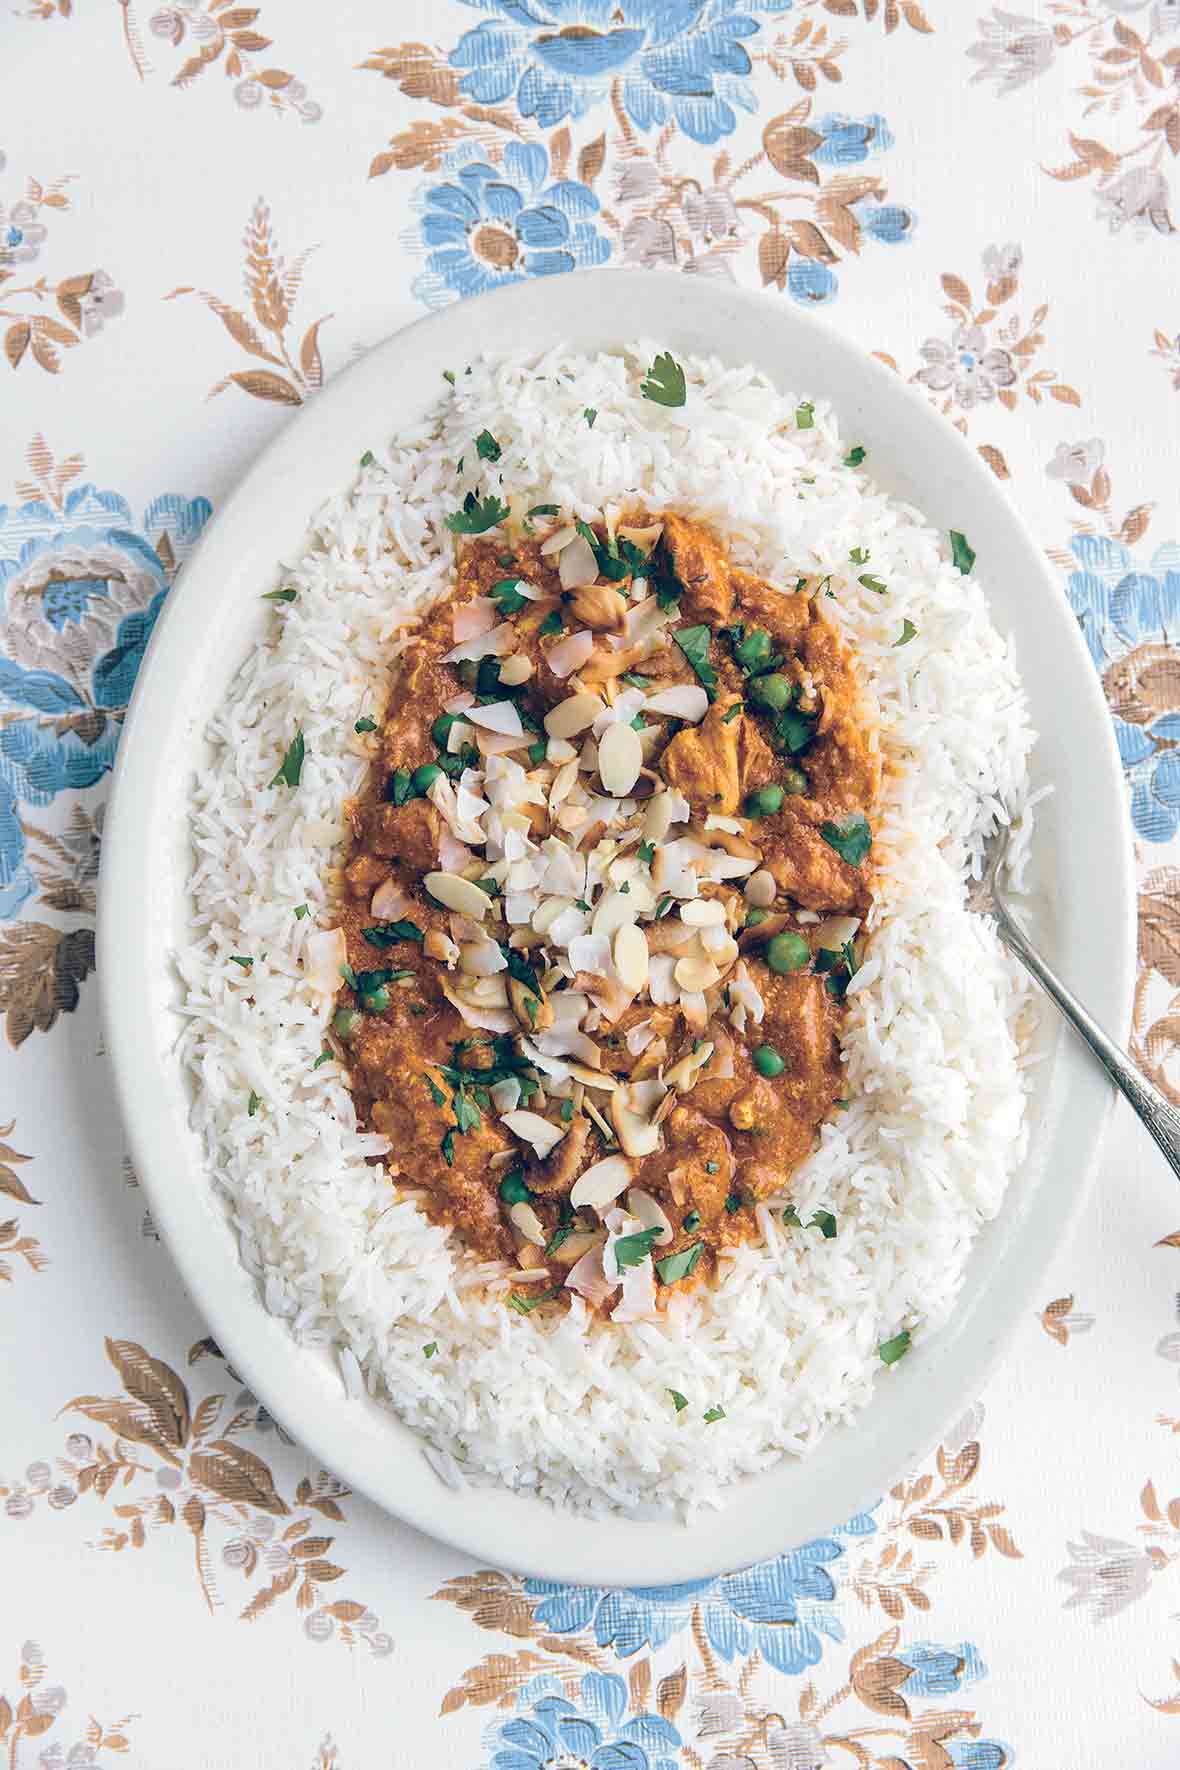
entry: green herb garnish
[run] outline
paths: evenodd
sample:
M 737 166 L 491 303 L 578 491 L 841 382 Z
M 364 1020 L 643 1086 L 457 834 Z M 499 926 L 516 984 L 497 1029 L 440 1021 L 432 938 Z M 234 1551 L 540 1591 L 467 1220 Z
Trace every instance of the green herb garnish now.
M 358 734 L 364 734 L 374 732 L 377 728 L 377 723 L 371 718 L 366 716 L 355 722 L 354 731 Z
M 851 468 L 859 466 L 864 460 L 866 456 L 866 449 L 859 444 L 852 447 L 844 458 L 844 465 Z
M 440 1141 L 440 1150 L 448 1167 L 453 1167 L 454 1161 L 454 1127 L 448 1129 Z
M 675 630 L 672 636 L 711 698 L 717 682 L 717 673 L 709 658 L 711 631 L 708 625 L 701 624 Z
M 727 724 L 732 722 L 743 711 L 744 703 L 739 700 L 722 716 L 722 722 Z
M 677 1413 L 683 1411 L 688 1405 L 687 1399 L 681 1392 L 669 1388 L 668 1392 L 672 1400 L 675 1409 Z
M 881 1343 L 878 1347 L 878 1352 L 882 1362 L 888 1365 L 895 1363 L 910 1349 L 912 1343 L 910 1332 L 903 1329 L 899 1334 L 887 1341 Z
M 443 377 L 453 388 L 456 383 L 456 377 L 453 371 L 446 369 L 442 371 Z
M 851 563 L 858 565 L 863 565 L 868 563 L 870 556 L 869 550 L 859 547 L 855 547 L 850 552 L 849 558 Z
M 293 788 L 298 786 L 305 757 L 305 744 L 301 728 L 296 733 L 285 753 L 283 762 L 269 784 L 272 788 L 281 782 Z
M 735 1193 L 730 1193 L 725 1200 L 725 1209 L 728 1215 L 732 1215 L 736 1214 L 742 1205 L 741 1197 Z
M 655 1262 L 655 1270 L 662 1282 L 666 1284 L 671 1284 L 691 1275 L 698 1264 L 703 1248 L 702 1242 L 695 1242 L 688 1247 Z
M 334 1053 L 330 1049 L 324 1048 L 313 1064 L 312 1067 L 313 1072 L 317 1070 L 325 1063 L 333 1060 Z
M 685 406 L 686 401 L 686 384 L 683 369 L 668 352 L 657 354 L 640 386 L 641 396 L 669 408 Z
M 976 560 L 976 554 L 965 537 L 961 532 L 951 530 L 949 534 L 953 562 L 961 574 L 966 575 L 970 573 Z
M 574 1231 L 573 1222 L 559 1225 L 543 1251 L 546 1258 L 559 1249 Z
M 859 866 L 865 859 L 872 848 L 872 833 L 867 820 L 862 813 L 855 813 L 838 824 L 828 821 L 821 824 L 820 833 L 823 840 L 850 866 Z
M 824 1239 L 832 1239 L 836 1237 L 838 1228 L 836 1216 L 829 1211 L 817 1209 L 807 1227 L 816 1227 L 820 1229 Z
M 291 603 L 296 599 L 298 592 L 293 588 L 284 588 L 264 593 L 262 599 L 285 603 Z
M 409 941 L 422 942 L 424 938 L 423 931 L 411 920 L 383 921 L 362 931 L 364 939 L 371 945 L 379 949 L 386 949 L 401 942 Z
M 553 504 L 538 504 L 528 509 L 528 517 L 545 516 L 555 516 L 559 514 L 560 506 Z
M 646 841 L 641 841 L 638 846 L 637 851 L 638 857 L 646 864 L 651 865 L 655 857 L 655 849 L 654 845 Z
M 254 962 L 253 957 L 242 955 L 230 955 L 231 961 L 238 965 L 245 971 L 250 971 Z
M 562 1292 L 562 1286 L 558 1285 L 540 1293 L 529 1296 L 514 1293 L 508 1300 L 510 1306 L 518 1313 L 527 1314 L 543 1303 L 558 1298 Z
M 803 1225 L 794 1206 L 789 1204 L 783 1209 L 783 1221 L 789 1227 L 794 1227 L 801 1228 Z
M 707 1410 L 704 1414 L 703 1417 L 705 1423 L 713 1423 L 726 1417 L 725 1411 L 723 1407 L 719 1405 L 715 1405 Z
M 310 909 L 308 904 L 304 903 L 295 907 L 294 912 L 295 918 L 299 920 L 307 918 L 310 914 Z
M 248 1116 L 251 1118 L 256 1115 L 260 1102 L 260 1098 L 258 1094 L 252 1090 L 249 1096 L 248 1103 Z
M 559 633 L 563 630 L 562 616 L 558 610 L 554 609 L 544 617 L 538 628 L 538 637 L 544 637 Z
M 810 401 L 801 403 L 795 413 L 796 428 L 802 430 L 813 428 L 814 424 L 814 405 Z
M 517 588 L 520 580 L 516 578 L 505 578 L 492 586 L 490 595 L 498 604 L 500 612 L 506 616 L 518 613 L 527 605 L 528 599 L 521 595 Z
M 887 594 L 887 586 L 880 578 L 870 574 L 861 574 L 857 581 L 864 587 L 878 594 Z
M 694 1209 L 689 1212 L 682 1220 L 682 1227 L 686 1232 L 691 1233 L 699 1227 L 700 1221 L 700 1212 Z M 707 1171 L 717 1171 L 718 1164 L 706 1164 Z
M 460 534 L 481 534 L 498 525 L 508 514 L 508 507 L 492 494 L 480 501 L 473 492 L 468 492 L 461 509 L 445 519 L 445 526 L 450 532 Z
M 375 458 L 372 450 L 366 450 L 360 458 L 359 464 L 362 468 L 367 467 L 373 464 Z
M 437 1342 L 432 1342 L 423 1347 L 423 1356 L 428 1360 L 438 1353 L 438 1346 Z
M 475 446 L 479 457 L 484 460 L 495 462 L 500 459 L 502 452 L 501 447 L 496 438 L 485 428 L 475 439 Z
M 646 1229 L 620 1238 L 613 1243 L 615 1257 L 619 1269 L 637 1265 L 648 1255 L 657 1236 L 661 1232 L 657 1229 Z
M 894 642 L 895 648 L 908 644 L 916 635 L 918 631 L 917 627 L 906 617 L 903 622 L 903 627 L 899 638 Z
M 588 428 L 593 428 L 597 415 L 597 410 L 592 407 L 585 407 L 583 413 Z
M 627 684 L 642 689 L 647 689 L 650 685 L 653 678 L 631 671 L 622 673 L 621 680 Z

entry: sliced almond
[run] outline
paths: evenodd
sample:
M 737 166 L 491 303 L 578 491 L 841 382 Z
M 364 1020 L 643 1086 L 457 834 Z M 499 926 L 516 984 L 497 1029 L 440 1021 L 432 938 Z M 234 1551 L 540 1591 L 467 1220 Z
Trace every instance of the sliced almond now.
M 619 1143 L 625 1154 L 637 1160 L 655 1153 L 659 1146 L 660 1136 L 659 1129 L 650 1119 L 635 1112 L 627 1105 L 621 1090 L 613 1095 L 610 1102 L 610 1114 Z
M 602 1244 L 602 1233 L 590 1232 L 574 1232 L 563 1241 L 548 1257 L 554 1264 L 572 1266 L 594 1247 Z
M 593 1164 L 581 1174 L 570 1192 L 570 1203 L 575 1209 L 589 1207 L 601 1210 L 613 1203 L 630 1185 L 634 1176 L 630 1163 L 621 1156 L 609 1156 Z
M 643 750 L 639 733 L 627 722 L 619 720 L 609 726 L 598 742 L 598 770 L 604 789 L 614 797 L 624 797 L 631 792 L 638 778 L 643 762 Z
M 639 906 L 632 902 L 632 894 L 612 889 L 603 893 L 595 909 L 592 927 L 594 934 L 613 938 L 618 930 L 635 920 Z M 575 963 L 581 964 L 581 960 L 575 958 Z
M 700 899 L 684 903 L 681 907 L 680 916 L 683 923 L 699 928 L 724 925 L 725 920 L 725 906 L 722 899 Z
M 447 908 L 479 920 L 486 915 L 492 901 L 488 894 L 473 882 L 458 875 L 444 872 L 432 872 L 425 875 L 423 883 L 432 897 Z
M 545 729 L 550 738 L 570 738 L 588 729 L 605 709 L 604 702 L 596 695 L 586 692 L 580 692 L 570 696 L 558 703 L 545 717 Z
M 509 686 L 519 686 L 530 678 L 534 670 L 533 662 L 525 653 L 517 653 L 507 658 L 502 662 L 500 670 L 500 681 Z
M 317 931 L 307 937 L 304 952 L 305 974 L 307 981 L 312 988 L 326 995 L 334 995 L 341 983 L 341 966 L 347 962 L 347 940 L 343 929 Z
M 677 960 L 674 971 L 675 981 L 682 991 L 693 992 L 702 992 L 718 982 L 721 974 L 714 962 L 701 951 L 692 951 Z
M 848 916 L 837 916 L 824 921 L 815 930 L 815 939 L 818 947 L 837 952 L 846 943 L 854 939 L 861 925 L 860 919 Z
M 646 936 L 642 928 L 634 923 L 621 925 L 615 933 L 612 950 L 615 967 L 621 981 L 626 988 L 637 994 L 647 986 L 649 967 L 649 956 Z
M 571 590 L 593 584 L 598 574 L 597 562 L 593 548 L 581 534 L 575 533 L 574 538 L 561 550 L 558 564 L 559 576 L 563 590 Z
M 678 718 L 694 724 L 702 720 L 708 710 L 709 703 L 708 696 L 704 688 L 694 684 L 678 684 L 658 691 L 648 696 L 644 705 L 644 712 L 656 716 Z
M 675 1239 L 671 1223 L 657 1200 L 645 1190 L 633 1187 L 628 1194 L 626 1202 L 628 1211 L 642 1223 L 644 1229 L 656 1229 L 655 1245 L 664 1245 Z
M 533 1245 L 542 1248 L 546 1245 L 547 1239 L 544 1229 L 533 1207 L 526 1201 L 520 1201 L 512 1206 L 509 1211 L 509 1217 L 515 1228 Z
M 515 1135 L 531 1145 L 540 1159 L 545 1159 L 562 1139 L 564 1132 L 537 1113 L 526 1109 L 518 1109 L 503 1115 L 501 1122 Z
M 540 556 L 544 557 L 561 552 L 572 540 L 576 538 L 577 532 L 573 526 L 569 525 L 556 530 L 543 541 L 539 549 Z
M 666 1072 L 665 1079 L 669 1086 L 681 1093 L 689 1091 L 701 1069 L 710 1061 L 714 1051 L 714 1044 L 710 1041 L 705 1041 Z
M 423 951 L 425 956 L 450 965 L 459 958 L 460 947 L 441 929 L 430 929 L 425 932 L 423 940 Z

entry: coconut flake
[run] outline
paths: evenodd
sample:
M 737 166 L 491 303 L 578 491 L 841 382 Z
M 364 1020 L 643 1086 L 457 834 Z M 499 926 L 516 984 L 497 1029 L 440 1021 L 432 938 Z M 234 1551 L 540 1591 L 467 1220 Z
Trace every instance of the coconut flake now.
M 485 597 L 475 597 L 469 601 L 455 606 L 452 616 L 453 639 L 460 644 L 490 631 L 496 624 L 499 609 L 493 599 Z
M 506 656 L 516 648 L 517 641 L 515 629 L 512 623 L 502 623 L 489 631 L 479 634 L 455 646 L 443 656 L 441 662 L 477 661 L 489 656 Z
M 600 1242 L 583 1255 L 570 1270 L 565 1280 L 565 1286 L 577 1292 L 593 1306 L 601 1305 L 618 1287 L 618 1280 L 608 1280 L 605 1275 L 603 1263 L 604 1244 Z
M 335 994 L 341 983 L 341 968 L 347 961 L 347 943 L 344 929 L 318 930 L 307 937 L 304 949 L 304 965 L 306 981 L 312 989 L 330 996 Z
M 545 1159 L 561 1141 L 565 1133 L 535 1112 L 524 1109 L 517 1109 L 504 1114 L 501 1121 L 515 1135 L 531 1145 L 539 1159 Z
M 655 716 L 672 717 L 696 724 L 705 717 L 709 705 L 708 695 L 703 687 L 693 684 L 680 684 L 663 689 L 647 696 L 644 706 L 644 712 Z
M 545 652 L 545 661 L 552 674 L 560 679 L 565 679 L 586 664 L 593 653 L 594 633 L 584 629 L 569 634 Z

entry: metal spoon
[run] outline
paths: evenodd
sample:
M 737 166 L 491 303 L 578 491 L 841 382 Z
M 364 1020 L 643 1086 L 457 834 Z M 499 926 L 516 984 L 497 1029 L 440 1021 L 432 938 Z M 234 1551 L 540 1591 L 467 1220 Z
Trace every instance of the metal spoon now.
M 1022 927 L 1014 919 L 998 881 L 1003 869 L 1011 834 L 1009 826 L 1002 827 L 986 842 L 984 875 L 969 888 L 967 906 L 970 910 L 995 916 L 999 936 L 1053 1000 L 1060 1012 L 1097 1058 L 1118 1090 L 1123 1094 L 1165 1156 L 1174 1173 L 1180 1178 L 1180 1114 L 1156 1087 L 1147 1082 L 1128 1056 L 1113 1042 L 1045 962 Z

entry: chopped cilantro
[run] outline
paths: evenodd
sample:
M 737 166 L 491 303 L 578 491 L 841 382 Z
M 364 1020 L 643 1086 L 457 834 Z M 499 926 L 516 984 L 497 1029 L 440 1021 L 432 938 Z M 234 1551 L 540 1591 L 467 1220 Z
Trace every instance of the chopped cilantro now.
M 538 637 L 544 637 L 560 633 L 563 627 L 561 613 L 555 608 L 545 616 L 538 628 Z
M 508 1300 L 510 1306 L 518 1313 L 527 1314 L 544 1302 L 555 1300 L 562 1294 L 562 1286 L 558 1285 L 539 1293 L 528 1296 L 517 1293 L 512 1294 Z
M 575 1230 L 572 1222 L 560 1225 L 544 1249 L 544 1254 L 546 1258 L 558 1250 Z
M 814 427 L 814 407 L 813 402 L 802 402 L 796 410 L 795 417 L 796 427 L 802 431 Z
M 722 723 L 730 723 L 743 711 L 744 703 L 739 700 L 722 716 Z
M 660 609 L 675 607 L 684 593 L 685 586 L 673 567 L 669 553 L 661 537 L 645 565 L 644 576 L 650 578 Z
M 423 1347 L 423 1356 L 428 1360 L 438 1353 L 438 1345 L 436 1341 L 433 1341 Z
M 655 857 L 655 849 L 654 845 L 646 841 L 641 841 L 638 846 L 637 853 L 639 858 L 646 864 L 651 865 Z
M 825 1210 L 816 1210 L 807 1227 L 815 1227 L 820 1229 L 824 1239 L 832 1239 L 836 1237 L 838 1228 L 837 1220 L 833 1213 Z
M 686 384 L 683 369 L 669 353 L 665 352 L 656 355 L 640 387 L 641 396 L 669 408 L 682 407 L 686 402 Z
M 849 557 L 852 564 L 861 565 L 867 564 L 870 557 L 869 550 L 859 547 L 855 547 L 850 552 Z
M 500 459 L 502 452 L 501 447 L 497 440 L 488 430 L 484 429 L 475 439 L 475 446 L 479 457 L 484 460 L 495 462 Z
M 713 1423 L 726 1417 L 724 1408 L 719 1404 L 710 1408 L 704 1413 L 703 1418 L 705 1423 Z
M 386 949 L 401 942 L 409 941 L 422 942 L 424 937 L 423 933 L 414 922 L 407 920 L 381 922 L 362 931 L 365 939 L 369 944 L 379 949 Z
M 583 415 L 587 424 L 588 428 L 593 428 L 597 415 L 597 410 L 592 407 L 585 407 Z
M 903 627 L 899 638 L 894 642 L 895 648 L 908 644 L 916 635 L 918 631 L 917 627 L 906 617 L 903 622 Z
M 272 788 L 281 782 L 293 788 L 298 786 L 305 757 L 305 743 L 301 729 L 297 729 L 296 733 L 285 753 L 283 762 L 269 784 Z
M 456 378 L 454 372 L 448 369 L 442 371 L 443 377 L 453 388 L 456 383 Z
M 949 534 L 953 562 L 961 574 L 966 575 L 971 573 L 977 555 L 961 532 L 951 530 Z
M 627 671 L 622 674 L 621 680 L 629 685 L 642 689 L 647 689 L 653 679 L 647 676 L 631 671 Z
M 709 658 L 711 630 L 707 624 L 702 624 L 676 629 L 672 636 L 711 698 L 717 682 L 717 673 Z
M 252 1090 L 249 1096 L 248 1103 L 248 1116 L 252 1117 L 256 1115 L 260 1102 L 260 1098 L 258 1094 Z
M 583 898 L 574 899 L 574 907 L 585 913 L 589 913 L 591 909 L 591 904 Z
M 817 719 L 790 709 L 781 715 L 775 727 L 775 736 L 792 756 L 805 749 L 815 736 Z
M 851 468 L 861 465 L 866 456 L 866 451 L 863 446 L 857 444 L 844 456 L 844 465 Z
M 659 919 L 668 914 L 673 906 L 673 900 L 670 894 L 664 892 L 657 901 L 656 908 L 656 918 Z
M 574 1105 L 572 1100 L 566 1099 L 561 1102 L 560 1109 L 560 1116 L 563 1122 L 567 1123 L 571 1122 L 574 1115 Z
M 887 594 L 887 585 L 878 577 L 867 573 L 859 576 L 858 581 L 862 586 L 878 594 Z
M 735 1193 L 730 1193 L 725 1200 L 725 1209 L 727 1214 L 734 1215 L 740 1210 L 742 1203 L 741 1197 Z
M 249 972 L 254 962 L 253 957 L 242 955 L 230 955 L 231 961 L 238 965 L 245 971 Z
M 667 1389 L 672 1401 L 677 1414 L 682 1411 L 688 1406 L 687 1398 L 681 1393 L 674 1389 Z
M 887 1341 L 881 1343 L 878 1347 L 878 1352 L 882 1362 L 888 1365 L 895 1363 L 910 1349 L 912 1341 L 909 1330 L 902 1330 L 899 1334 Z
M 434 1105 L 441 1107 L 446 1104 L 447 1097 L 444 1091 L 437 1085 L 429 1074 L 424 1074 L 423 1079 L 427 1087 Z
M 450 532 L 458 534 L 481 534 L 500 524 L 508 513 L 508 507 L 492 494 L 480 501 L 473 492 L 468 492 L 461 509 L 445 519 L 445 526 Z
M 440 1142 L 440 1150 L 448 1167 L 453 1167 L 454 1161 L 454 1127 L 447 1130 Z
M 637 1265 L 648 1255 L 656 1238 L 660 1233 L 658 1227 L 644 1230 L 618 1238 L 614 1244 L 614 1255 L 620 1270 Z
M 688 1247 L 655 1262 L 655 1270 L 662 1282 L 666 1284 L 671 1284 L 691 1275 L 699 1261 L 703 1247 L 702 1242 L 694 1242 Z
M 530 518 L 538 516 L 555 516 L 559 514 L 560 506 L 553 504 L 537 504 L 530 508 L 527 514 Z
M 838 824 L 828 821 L 821 824 L 820 833 L 823 840 L 849 865 L 858 866 L 865 860 L 872 846 L 872 833 L 867 820 L 862 813 L 856 813 L 844 819 Z
M 263 599 L 277 602 L 290 603 L 296 599 L 298 592 L 293 588 L 281 588 L 263 594 Z
M 783 1219 L 785 1224 L 790 1227 L 802 1227 L 802 1223 L 794 1206 L 789 1204 L 783 1209 Z
M 300 920 L 304 919 L 310 915 L 310 910 L 308 904 L 304 903 L 295 907 L 294 912 L 295 917 Z
M 682 1226 L 685 1231 L 691 1233 L 699 1226 L 700 1220 L 700 1212 L 694 1209 L 687 1214 L 682 1221 Z
M 640 733 L 649 729 L 640 714 L 636 714 L 630 721 L 631 728 Z
M 506 616 L 518 613 L 527 605 L 528 599 L 520 594 L 517 587 L 520 581 L 518 578 L 505 578 L 493 585 L 490 592 L 491 597 L 498 603 L 500 612 Z
M 316 1059 L 312 1066 L 313 1072 L 322 1066 L 323 1064 L 332 1060 L 334 1055 L 330 1049 L 325 1048 Z
M 371 450 L 366 450 L 360 458 L 359 464 L 362 468 L 367 467 L 373 464 L 375 458 Z
M 377 729 L 377 724 L 372 718 L 365 716 L 355 722 L 354 731 L 358 734 L 364 734 L 372 732 Z

